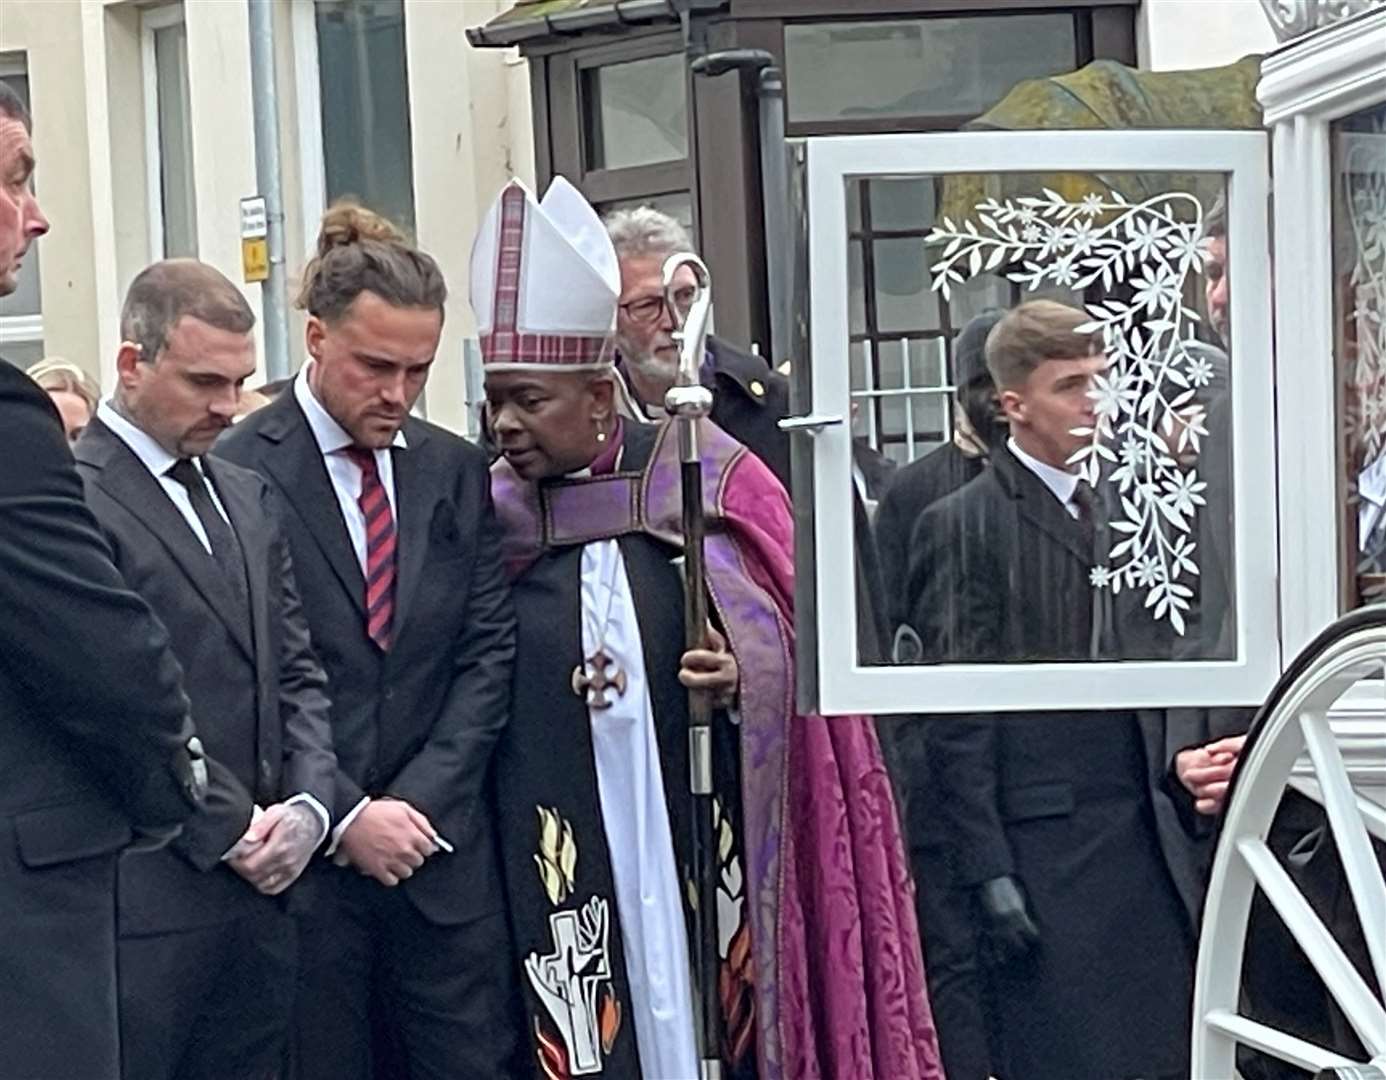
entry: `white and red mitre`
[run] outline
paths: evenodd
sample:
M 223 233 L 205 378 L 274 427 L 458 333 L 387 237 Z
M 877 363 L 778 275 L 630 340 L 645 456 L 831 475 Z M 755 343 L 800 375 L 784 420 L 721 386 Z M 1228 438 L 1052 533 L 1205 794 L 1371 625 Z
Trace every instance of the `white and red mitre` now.
M 601 368 L 611 364 L 621 277 L 615 251 L 597 212 L 565 178 L 557 177 L 539 203 L 520 181 L 512 181 L 499 195 L 484 220 L 473 245 L 470 269 L 470 297 L 477 321 L 484 366 L 487 371 L 521 369 L 540 370 Z

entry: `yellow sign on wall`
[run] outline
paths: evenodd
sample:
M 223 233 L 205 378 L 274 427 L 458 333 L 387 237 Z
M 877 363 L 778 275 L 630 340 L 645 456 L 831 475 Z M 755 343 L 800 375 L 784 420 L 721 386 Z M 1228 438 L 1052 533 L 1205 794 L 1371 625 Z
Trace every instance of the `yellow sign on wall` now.
M 268 243 L 266 238 L 242 239 L 243 278 L 246 283 L 255 283 L 267 280 L 269 273 L 269 264 Z

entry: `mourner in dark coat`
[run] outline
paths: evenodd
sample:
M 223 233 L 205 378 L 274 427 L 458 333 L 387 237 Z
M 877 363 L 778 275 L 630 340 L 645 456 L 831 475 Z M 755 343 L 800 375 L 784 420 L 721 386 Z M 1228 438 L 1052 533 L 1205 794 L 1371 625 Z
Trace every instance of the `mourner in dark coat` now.
M 279 1068 L 294 988 L 294 928 L 285 905 L 307 899 L 289 890 L 329 832 L 336 761 L 332 751 L 325 675 L 313 654 L 274 497 L 256 474 L 202 456 L 234 413 L 240 383 L 254 371 L 253 313 L 235 286 L 213 268 L 188 259 L 151 265 L 133 281 L 123 309 L 115 396 L 101 406 L 74 448 L 87 499 L 124 576 L 168 627 L 211 766 L 208 802 L 166 849 L 125 854 L 119 868 L 119 970 L 123 1073 L 129 1080 L 269 1075 Z
M 950 1080 L 985 1080 L 992 1075 L 989 1031 L 993 1025 L 981 985 L 969 889 L 953 884 L 946 825 L 926 749 L 926 733 L 931 717 L 911 715 L 893 719 L 890 732 L 906 820 L 912 869 L 917 881 L 929 885 L 916 891 L 931 999 L 945 1068 Z M 988 449 L 1006 434 L 997 412 L 995 386 L 985 363 L 986 335 L 1005 313 L 994 308 L 975 317 L 963 329 L 954 345 L 954 379 L 957 389 L 952 440 L 899 470 L 890 482 L 876 515 L 875 528 L 892 638 L 892 659 L 901 663 L 918 662 L 921 658 L 919 639 L 910 626 L 908 578 L 910 543 L 913 527 L 926 508 L 959 489 L 985 469 Z
M 116 973 L 116 855 L 139 835 L 167 837 L 195 809 L 206 786 L 199 745 L 196 774 L 187 747 L 194 734 L 188 704 L 166 629 L 125 585 L 87 508 L 58 416 L 43 391 L 14 366 L 0 360 L 0 427 L 4 432 L 7 457 L 0 479 L 0 736 L 0 830 L 10 840 L 0 847 L 0 900 L 6 939 L 0 950 L 0 1070 L 18 1076 L 77 1076 L 113 1080 L 119 1073 Z
M 167 632 L 119 576 L 87 506 L 58 414 L 45 392 L 15 366 L 0 358 L 0 431 L 6 452 L 0 478 L 0 838 L 0 1071 L 7 1075 L 115 1080 L 119 1072 L 116 972 L 115 882 L 118 853 L 138 836 L 144 844 L 165 841 L 196 808 L 205 793 L 205 767 Z M 10 86 L 0 84 L 0 229 L 0 297 L 15 291 L 22 256 L 49 229 L 29 183 L 35 165 L 27 111 Z
M 522 1037 L 492 817 L 484 786 L 495 742 L 507 722 L 515 629 L 488 486 L 486 453 L 449 432 L 408 415 L 424 387 L 441 332 L 446 286 L 433 258 L 406 245 L 389 224 L 357 206 L 329 209 L 303 291 L 310 361 L 290 387 L 223 437 L 216 451 L 263 474 L 286 506 L 287 529 L 310 626 L 330 679 L 338 763 L 333 856 L 309 869 L 320 898 L 315 918 L 301 923 L 300 989 L 294 1036 L 297 1075 L 304 1080 L 363 1080 L 407 1075 L 418 1080 L 509 1076 Z
M 958 884 L 971 889 L 997 1021 L 994 1067 L 1003 1075 L 1038 1080 L 1100 1080 L 1186 1076 L 1198 878 L 1166 781 L 1173 749 L 1158 715 L 1146 723 L 1132 713 L 1049 712 L 1036 714 L 958 715 L 932 721 L 927 739 Z M 927 656 L 962 662 L 1078 661 L 1122 656 L 1122 613 L 1096 602 L 1089 581 L 1102 514 L 1087 487 L 1065 469 L 1077 428 L 1091 422 L 1090 380 L 1105 362 L 1075 330 L 1087 316 L 1049 301 L 1033 301 L 1008 314 L 989 339 L 988 358 L 1013 435 L 980 476 L 924 513 L 912 539 L 910 599 Z

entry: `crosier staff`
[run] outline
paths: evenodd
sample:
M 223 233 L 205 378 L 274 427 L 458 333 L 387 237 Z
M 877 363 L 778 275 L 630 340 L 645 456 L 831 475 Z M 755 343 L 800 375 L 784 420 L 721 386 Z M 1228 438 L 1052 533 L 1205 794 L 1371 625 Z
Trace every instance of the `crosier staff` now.
M 697 425 L 712 411 L 713 393 L 699 380 L 711 306 L 710 273 L 701 259 L 693 253 L 675 253 L 663 263 L 662 274 L 666 305 L 679 325 L 673 336 L 679 348 L 679 367 L 675 382 L 665 396 L 665 408 L 678 426 L 681 473 L 685 592 L 685 642 L 687 650 L 707 648 L 708 617 L 705 580 L 703 484 Z M 689 689 L 689 741 L 690 787 L 693 799 L 693 866 L 697 903 L 692 915 L 698 1032 L 702 1080 L 721 1080 L 721 1011 L 718 993 L 717 887 L 719 874 L 714 837 L 711 704 L 707 691 Z M 675 300 L 675 277 L 685 265 L 693 271 L 697 292 L 685 315 Z

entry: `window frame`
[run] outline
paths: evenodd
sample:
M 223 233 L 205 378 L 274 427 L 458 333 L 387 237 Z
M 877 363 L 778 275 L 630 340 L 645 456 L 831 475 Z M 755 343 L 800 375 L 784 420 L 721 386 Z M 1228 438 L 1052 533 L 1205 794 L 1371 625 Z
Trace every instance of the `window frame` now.
M 843 356 L 849 338 L 846 180 L 857 176 L 1011 172 L 1215 172 L 1228 174 L 1228 233 L 1238 270 L 1230 276 L 1232 331 L 1239 357 L 1233 388 L 1234 553 L 1237 648 L 1235 660 L 871 666 L 860 664 L 855 636 L 833 631 L 857 623 L 857 598 L 852 573 L 856 542 L 850 499 L 851 437 L 847 424 L 825 427 L 813 437 L 813 528 L 799 542 L 799 575 L 811 581 L 812 601 L 797 610 L 799 639 L 819 642 L 816 664 L 819 709 L 826 714 L 915 712 L 926 702 L 931 713 L 1049 709 L 1120 709 L 1239 705 L 1262 700 L 1280 673 L 1273 368 L 1269 322 L 1256 299 L 1269 297 L 1268 173 L 1267 138 L 1262 131 L 1026 131 L 826 137 L 807 140 L 810 265 L 816 268 L 810 321 L 811 357 Z M 813 413 L 846 417 L 850 390 L 840 365 L 809 363 Z
M 577 50 L 548 59 L 551 89 L 565 100 L 564 119 L 552 128 L 554 171 L 563 174 L 600 210 L 607 203 L 688 193 L 692 206 L 693 234 L 697 237 L 699 220 L 695 169 L 696 151 L 696 125 L 693 77 L 684 64 L 686 110 L 688 118 L 688 151 L 684 158 L 644 165 L 612 168 L 593 168 L 589 158 L 588 124 L 593 103 L 587 100 L 588 72 L 605 66 L 673 55 L 684 57 L 683 41 L 678 31 L 663 31 Z
M 180 25 L 186 27 L 186 14 L 182 0 L 174 3 L 143 9 L 140 13 L 141 63 L 145 137 L 146 201 L 148 223 L 147 238 L 150 262 L 166 258 L 162 178 L 163 157 L 159 109 L 159 85 L 155 37 L 156 31 Z M 190 124 L 189 137 L 194 137 Z

